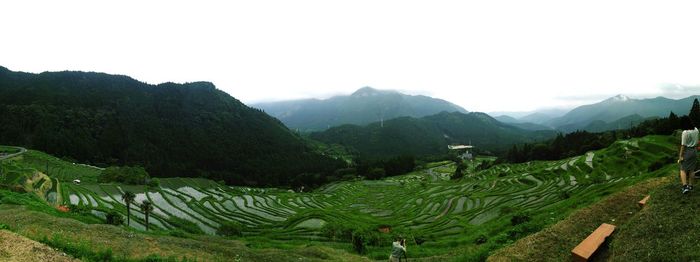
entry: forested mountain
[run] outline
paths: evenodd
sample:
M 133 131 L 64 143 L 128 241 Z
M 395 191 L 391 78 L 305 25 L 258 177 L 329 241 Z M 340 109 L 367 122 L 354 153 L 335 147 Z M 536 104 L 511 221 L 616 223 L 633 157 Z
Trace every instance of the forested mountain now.
M 503 123 L 505 123 L 522 129 L 529 130 L 553 130 L 553 129 L 547 126 L 542 125 L 533 123 L 531 122 L 526 122 L 522 121 L 510 116 L 506 115 L 500 115 L 502 116 L 497 116 L 493 118 Z
M 338 96 L 323 100 L 315 99 L 310 99 L 276 102 L 256 104 L 252 106 L 263 110 L 267 113 L 279 119 L 291 129 L 297 129 L 301 131 L 320 131 L 335 126 L 346 124 L 362 125 L 404 116 L 421 117 L 436 114 L 443 111 L 450 112 L 458 112 L 467 113 L 465 109 L 444 100 L 419 95 L 417 96 L 407 95 L 394 91 L 379 90 L 365 86 L 348 96 Z
M 624 124 L 626 118 L 633 119 L 632 115 L 638 115 L 637 120 L 652 117 L 663 117 L 668 116 L 670 112 L 687 112 L 687 108 L 691 106 L 694 99 L 700 96 L 693 96 L 677 100 L 661 97 L 649 99 L 633 99 L 622 95 L 618 95 L 598 103 L 578 107 L 563 116 L 551 120 L 545 124 L 565 132 L 571 132 L 578 129 L 585 130 L 588 126 L 592 124 L 597 127 L 593 131 L 603 131 L 598 128 L 601 124 L 608 125 L 612 128 L 619 124 Z M 628 128 L 628 125 L 622 128 Z
M 311 133 L 311 138 L 330 144 L 340 144 L 357 150 L 361 156 L 369 158 L 376 158 L 401 155 L 412 155 L 421 156 L 447 153 L 447 144 L 465 144 L 470 143 L 480 149 L 500 151 L 505 150 L 514 143 L 532 142 L 554 137 L 555 131 L 528 131 L 500 122 L 484 113 L 475 112 L 466 114 L 455 112 L 451 113 L 444 112 L 421 118 L 403 117 L 381 122 L 372 123 L 366 126 L 346 125 L 332 128 L 322 132 Z
M 555 118 L 562 116 L 567 113 L 568 113 L 570 109 L 560 108 L 548 108 L 544 109 L 540 109 L 533 111 L 501 111 L 489 112 L 488 114 L 492 116 L 498 120 L 502 122 L 509 123 L 514 123 L 518 122 L 523 123 L 532 123 L 536 124 L 541 125 Z
M 126 165 L 142 165 L 154 176 L 194 176 L 205 177 L 237 184 L 285 184 L 301 173 L 320 173 L 332 171 L 340 163 L 314 153 L 299 137 L 288 130 L 282 123 L 259 110 L 250 108 L 207 82 L 181 84 L 167 83 L 156 85 L 146 84 L 125 76 L 80 72 L 48 72 L 37 74 L 14 72 L 0 68 L 0 144 L 18 145 L 42 150 L 57 155 L 95 164 Z

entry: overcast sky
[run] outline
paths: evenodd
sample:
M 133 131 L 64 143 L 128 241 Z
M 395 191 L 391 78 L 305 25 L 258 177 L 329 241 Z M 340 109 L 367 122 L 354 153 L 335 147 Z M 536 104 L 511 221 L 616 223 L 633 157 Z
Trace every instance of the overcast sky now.
M 620 93 L 633 97 L 653 97 L 661 95 L 677 98 L 699 93 L 700 77 L 700 4 L 695 1 L 564 1 L 496 1 L 381 1 L 286 0 L 274 1 L 127 1 L 22 1 L 0 1 L 0 65 L 15 71 L 37 72 L 71 70 L 94 71 L 128 75 L 147 83 L 209 81 L 245 103 L 346 94 L 364 86 L 429 95 L 451 101 L 471 111 L 522 111 L 545 107 L 568 106 L 594 102 Z

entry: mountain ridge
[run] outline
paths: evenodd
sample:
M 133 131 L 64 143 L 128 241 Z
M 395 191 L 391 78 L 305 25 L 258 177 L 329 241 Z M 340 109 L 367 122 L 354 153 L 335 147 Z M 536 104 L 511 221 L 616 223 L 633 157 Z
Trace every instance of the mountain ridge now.
M 639 99 L 630 98 L 624 95 L 617 95 L 597 103 L 580 106 L 573 109 L 564 115 L 560 117 L 552 119 L 545 124 L 549 126 L 565 132 L 571 132 L 579 129 L 583 130 L 592 123 L 598 121 L 602 121 L 609 124 L 630 116 L 637 115 L 643 119 L 653 117 L 664 117 L 673 112 L 679 115 L 685 115 L 692 104 L 694 99 L 700 98 L 700 96 L 697 95 L 679 99 L 672 99 L 660 96 L 655 98 Z
M 382 121 L 404 116 L 419 117 L 435 114 L 443 111 L 468 113 L 468 111 L 461 107 L 448 101 L 421 95 L 408 95 L 392 90 L 381 90 L 370 87 L 363 87 L 348 95 L 335 96 L 327 99 L 304 99 L 262 103 L 252 105 L 279 119 L 291 129 L 299 130 L 304 132 L 325 130 L 331 127 L 346 124 L 364 125 L 377 121 Z

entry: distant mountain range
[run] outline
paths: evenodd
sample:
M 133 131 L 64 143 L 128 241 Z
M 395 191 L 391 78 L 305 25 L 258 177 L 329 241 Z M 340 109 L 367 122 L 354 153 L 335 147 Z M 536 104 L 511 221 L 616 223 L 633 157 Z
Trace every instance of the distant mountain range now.
M 402 117 L 386 121 L 373 123 L 365 126 L 351 125 L 344 125 L 331 128 L 325 131 L 312 133 L 309 137 L 328 144 L 339 144 L 356 150 L 364 157 L 376 158 L 408 154 L 419 156 L 441 154 L 447 153 L 447 144 L 471 144 L 483 150 L 502 151 L 517 143 L 541 141 L 555 136 L 556 131 L 534 131 L 526 130 L 500 122 L 484 113 L 475 112 L 466 114 L 458 112 L 449 113 L 443 112 L 438 114 L 420 118 Z
M 578 129 L 583 130 L 593 124 L 598 131 L 603 122 L 607 126 L 606 130 L 622 128 L 628 128 L 636 123 L 640 123 L 644 119 L 652 117 L 667 117 L 672 111 L 678 115 L 687 115 L 694 99 L 700 96 L 693 96 L 681 99 L 672 99 L 661 97 L 646 99 L 633 99 L 623 95 L 618 95 L 598 103 L 582 106 L 575 108 L 561 117 L 555 118 L 545 123 L 546 125 L 565 132 L 571 132 Z
M 577 107 L 557 117 L 557 113 L 547 112 L 530 112 L 529 114 L 513 112 L 497 112 L 492 114 L 508 113 L 494 117 L 500 121 L 526 129 L 537 130 L 545 128 L 554 129 L 567 133 L 579 130 L 584 130 L 592 132 L 598 132 L 617 129 L 625 129 L 649 119 L 668 116 L 671 111 L 679 115 L 686 115 L 694 99 L 700 96 L 693 96 L 681 99 L 672 99 L 661 97 L 646 99 L 633 99 L 623 95 L 617 95 L 601 102 Z
M 259 110 L 248 107 L 208 82 L 180 84 L 169 83 L 150 85 L 125 76 L 83 72 L 46 72 L 39 74 L 15 72 L 0 66 L 0 144 L 21 146 L 42 150 L 56 155 L 94 164 L 123 165 L 142 165 L 154 176 L 204 177 L 236 184 L 280 185 L 289 184 L 299 174 L 313 172 L 330 172 L 336 168 L 337 161 L 316 153 L 303 139 L 286 128 L 282 123 Z
M 305 132 L 312 131 L 321 131 L 338 125 L 349 124 L 363 125 L 405 116 L 418 118 L 443 112 L 455 112 L 468 113 L 465 109 L 447 101 L 420 95 L 408 95 L 395 91 L 380 90 L 369 87 L 364 87 L 347 96 L 337 96 L 327 99 L 307 99 L 265 103 L 253 104 L 252 106 L 258 108 L 279 119 L 291 129 Z
M 533 111 L 517 112 L 519 111 L 500 111 L 487 113 L 497 119 L 503 119 L 512 123 L 526 123 L 543 124 L 550 120 L 563 115 L 570 111 L 570 109 L 558 108 L 548 108 L 544 109 L 540 109 Z

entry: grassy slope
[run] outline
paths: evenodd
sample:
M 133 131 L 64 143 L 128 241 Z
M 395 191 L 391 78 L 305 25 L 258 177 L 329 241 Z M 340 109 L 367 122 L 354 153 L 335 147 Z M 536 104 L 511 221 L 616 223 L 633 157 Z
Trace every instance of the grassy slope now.
M 126 257 L 133 259 L 144 258 L 152 254 L 157 254 L 163 257 L 167 257 L 196 259 L 202 261 L 229 261 L 237 258 L 243 261 L 318 261 L 328 259 L 334 261 L 364 261 L 365 259 L 340 251 L 331 248 L 315 246 L 300 247 L 294 250 L 266 249 L 253 249 L 246 247 L 243 242 L 215 237 L 201 236 L 191 236 L 191 238 L 181 238 L 168 236 L 144 234 L 113 226 L 97 224 L 88 224 L 72 219 L 56 217 L 40 212 L 32 211 L 23 206 L 7 205 L 0 205 L 0 222 L 9 225 L 11 230 L 35 240 L 40 240 L 45 237 L 49 239 L 58 239 L 76 245 L 86 245 L 95 252 L 110 248 L 116 257 Z
M 570 257 L 570 252 L 580 241 L 584 239 L 602 223 L 610 223 L 618 226 L 630 221 L 639 210 L 636 203 L 651 191 L 660 185 L 668 183 L 669 179 L 666 177 L 649 180 L 627 188 L 604 199 L 588 207 L 578 210 L 565 219 L 539 232 L 519 240 L 511 245 L 499 250 L 489 257 L 488 261 L 567 261 Z M 659 172 L 672 173 L 671 168 L 665 168 Z
M 680 194 L 679 184 L 676 172 L 672 173 L 667 181 L 654 189 L 646 207 L 619 228 L 619 232 L 612 238 L 608 252 L 600 255 L 605 259 L 611 261 L 666 261 L 670 260 L 685 261 L 700 261 L 700 249 L 698 249 L 700 237 L 700 192 L 696 191 L 688 195 Z
M 67 162 L 48 154 L 34 150 L 29 150 L 15 160 L 20 161 L 27 167 L 35 169 L 48 174 L 50 177 L 55 178 L 61 181 L 69 182 L 75 179 L 80 179 L 84 182 L 89 182 L 96 183 L 101 170 L 97 168 L 79 164 Z
M 700 252 L 697 248 L 700 237 L 700 200 L 700 193 L 694 192 L 688 195 L 680 194 L 677 170 L 677 165 L 669 165 L 661 169 L 667 176 L 650 180 L 628 188 L 605 199 L 589 207 L 576 212 L 566 219 L 547 229 L 518 241 L 514 244 L 498 251 L 488 259 L 492 261 L 543 261 L 556 260 L 561 261 L 569 259 L 571 250 L 601 223 L 609 223 L 618 226 L 616 231 L 608 241 L 609 245 L 602 248 L 594 257 L 594 261 L 695 261 L 700 259 Z M 635 203 L 648 194 L 652 195 L 645 208 L 640 209 Z
M 427 241 L 422 246 L 411 245 L 411 257 L 423 256 L 433 260 L 443 260 L 449 257 L 460 256 L 458 260 L 482 258 L 491 251 L 566 217 L 569 212 L 596 201 L 602 197 L 627 186 L 652 177 L 663 175 L 664 169 L 648 174 L 647 169 L 654 161 L 665 160 L 663 154 L 673 151 L 670 137 L 652 137 L 629 141 L 621 141 L 607 149 L 597 151 L 591 170 L 584 162 L 586 156 L 556 161 L 541 161 L 514 165 L 506 164 L 473 174 L 457 181 L 445 181 L 425 170 L 381 181 L 361 181 L 332 184 L 312 193 L 290 193 L 280 190 L 267 190 L 251 192 L 246 188 L 227 189 L 226 197 L 257 195 L 262 197 L 277 196 L 278 201 L 255 201 L 258 210 L 281 216 L 281 209 L 293 209 L 297 214 L 286 217 L 286 221 L 264 225 L 249 224 L 247 237 L 242 240 L 256 251 L 272 248 L 294 253 L 307 244 L 350 250 L 350 244 L 325 241 L 318 230 L 295 228 L 298 224 L 310 218 L 320 218 L 341 223 L 352 223 L 369 227 L 387 223 L 410 238 L 421 237 Z M 107 187 L 115 190 L 116 186 L 82 185 L 78 187 L 65 183 L 63 189 L 99 199 L 99 191 Z M 215 218 L 213 212 L 201 209 L 208 203 L 216 203 L 215 198 L 208 197 L 197 201 L 188 201 L 186 211 L 200 213 L 209 218 Z M 163 180 L 161 184 L 173 184 L 166 187 L 176 190 L 185 184 L 208 194 L 207 187 L 192 179 L 171 179 L 183 183 L 176 183 Z M 369 246 L 367 257 L 378 259 L 386 257 L 388 251 L 387 242 L 379 246 Z M 530 212 L 532 221 L 516 227 L 511 226 L 510 219 L 516 212 Z M 229 215 L 260 221 L 267 220 L 241 209 Z M 439 166 L 434 169 L 435 173 L 452 172 L 453 168 Z M 474 241 L 482 235 L 487 237 L 487 242 L 480 245 Z M 107 244 L 111 248 L 120 248 L 118 237 L 115 244 Z M 329 250 L 327 254 L 334 252 L 350 256 L 343 251 Z M 88 234 L 92 230 L 89 226 L 83 233 Z M 19 227 L 33 227 L 29 223 Z M 187 194 L 177 194 L 188 199 Z M 118 212 L 125 211 L 119 205 Z M 466 199 L 463 206 L 459 202 Z
M 76 260 L 59 251 L 57 251 L 47 246 L 12 232 L 4 230 L 0 230 L 0 261 L 13 261 L 17 262 L 40 261 L 68 262 Z

